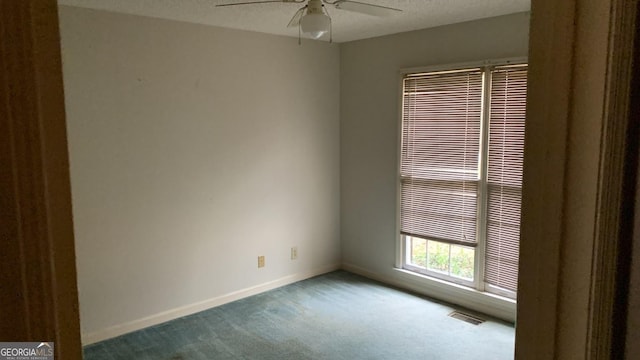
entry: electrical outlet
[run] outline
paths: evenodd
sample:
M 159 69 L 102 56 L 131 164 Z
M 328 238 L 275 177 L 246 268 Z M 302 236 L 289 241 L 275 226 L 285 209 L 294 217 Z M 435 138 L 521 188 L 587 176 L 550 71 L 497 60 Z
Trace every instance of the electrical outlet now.
M 258 268 L 261 268 L 265 266 L 265 256 L 258 256 Z
M 291 247 L 291 260 L 296 260 L 297 258 L 297 247 Z

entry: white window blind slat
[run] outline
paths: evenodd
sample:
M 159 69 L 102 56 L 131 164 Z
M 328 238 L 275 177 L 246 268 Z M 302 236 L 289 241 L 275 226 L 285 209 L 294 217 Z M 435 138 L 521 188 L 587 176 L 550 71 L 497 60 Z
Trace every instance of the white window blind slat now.
M 484 253 L 484 283 L 488 285 L 487 290 L 510 296 L 517 292 L 522 180 L 526 101 L 527 65 L 480 68 L 446 72 L 411 74 L 405 77 L 403 85 L 401 162 L 400 166 L 401 204 L 401 234 L 453 244 L 475 246 L 478 240 L 476 229 L 486 229 L 485 246 L 480 248 Z M 492 82 L 488 94 L 483 93 L 483 75 Z M 486 159 L 487 173 L 480 179 L 479 164 Z M 486 209 L 477 208 L 480 195 L 486 195 Z M 480 150 L 481 140 L 485 136 L 489 139 L 484 152 Z M 486 221 L 478 222 L 479 209 L 486 215 Z M 488 107 L 487 116 L 483 119 L 484 107 Z
M 464 71 L 430 74 L 418 74 L 404 78 L 401 162 L 401 230 L 403 234 L 455 244 L 476 245 L 478 175 L 483 82 L 481 69 L 469 69 Z
M 520 219 L 525 123 L 527 68 L 523 66 L 498 68 L 492 71 L 492 88 L 490 96 L 489 139 L 488 164 L 488 195 L 485 281 L 494 286 L 516 292 L 517 287 L 520 228 Z

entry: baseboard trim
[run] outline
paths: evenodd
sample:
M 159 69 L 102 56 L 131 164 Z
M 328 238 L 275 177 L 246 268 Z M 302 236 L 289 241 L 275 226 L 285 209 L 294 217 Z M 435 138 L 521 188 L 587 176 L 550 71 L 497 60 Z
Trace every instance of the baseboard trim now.
M 436 279 L 431 278 L 400 269 L 394 269 L 396 276 L 391 276 L 379 274 L 353 264 L 347 263 L 342 263 L 342 269 L 374 280 L 417 293 L 442 301 L 492 316 L 496 318 L 510 322 L 515 322 L 516 312 L 516 301 L 491 294 L 482 292 L 462 286 L 449 283 Z
M 122 335 L 148 327 L 203 311 L 218 306 L 271 290 L 303 280 L 337 270 L 341 268 L 340 264 L 332 264 L 312 270 L 286 276 L 278 279 L 254 286 L 236 291 L 196 303 L 169 310 L 129 322 L 117 325 L 101 330 L 89 333 L 82 333 L 82 344 L 87 345 L 95 343 Z

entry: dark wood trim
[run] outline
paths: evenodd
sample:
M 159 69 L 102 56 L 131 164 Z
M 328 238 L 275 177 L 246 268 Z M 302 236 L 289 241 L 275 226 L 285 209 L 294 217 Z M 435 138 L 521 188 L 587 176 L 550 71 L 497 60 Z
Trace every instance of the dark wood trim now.
M 57 7 L 56 0 L 0 0 L 0 82 L 0 168 L 0 190 L 2 250 L 0 254 L 2 289 L 0 293 L 1 314 L 0 337 L 2 341 L 54 341 L 56 359 L 82 359 L 81 352 L 69 172 Z
M 633 75 L 631 83 L 630 106 L 629 114 L 631 124 L 627 141 L 631 148 L 629 151 L 635 151 L 635 159 L 636 164 L 635 175 L 635 189 L 631 192 L 627 191 L 629 198 L 633 193 L 634 202 L 631 211 L 624 209 L 622 213 L 627 213 L 632 222 L 631 235 L 628 237 L 629 241 L 622 244 L 621 254 L 629 254 L 626 258 L 628 262 L 621 265 L 626 267 L 626 272 L 619 278 L 616 296 L 618 306 L 623 306 L 624 312 L 615 313 L 616 328 L 624 327 L 623 335 L 615 340 L 612 346 L 616 350 L 616 355 L 620 355 L 620 348 L 624 348 L 624 354 L 618 358 L 631 359 L 640 352 L 640 345 L 637 332 L 640 321 L 640 185 L 640 71 L 640 20 L 640 1 L 636 7 L 636 23 L 633 62 Z M 621 304 L 621 300 L 626 300 Z
M 638 143 L 640 139 L 640 20 L 640 2 L 637 3 L 636 10 L 636 36 L 635 40 L 633 62 L 634 66 L 631 88 L 631 103 L 629 112 L 633 126 L 628 140 L 631 145 L 635 143 L 636 157 L 636 180 L 635 197 L 633 219 L 633 227 L 631 239 L 631 247 L 628 251 L 630 262 L 627 284 L 619 284 L 623 288 L 619 293 L 619 297 L 626 296 L 625 312 L 624 316 L 626 321 L 625 352 L 626 358 L 631 358 L 637 354 L 640 348 L 637 339 L 637 325 L 640 318 L 640 293 L 638 292 L 640 281 L 639 275 L 640 275 L 640 222 L 640 146 Z
M 624 357 L 624 345 L 626 326 L 626 307 L 633 226 L 633 214 L 634 198 L 629 194 L 634 194 L 637 158 L 637 123 L 633 120 L 630 112 L 632 65 L 636 24 L 636 1 L 618 0 L 612 2 L 611 11 L 608 68 L 606 80 L 603 126 L 596 224 L 596 233 L 593 251 L 588 342 L 590 359 L 620 359 Z
M 529 81 L 521 237 L 521 250 L 516 339 L 516 359 L 584 358 L 595 359 L 622 358 L 624 331 L 626 291 L 625 284 L 628 280 L 630 190 L 633 185 L 637 140 L 630 135 L 638 130 L 629 120 L 629 104 L 632 48 L 637 0 L 533 0 L 530 32 Z
M 558 300 L 560 276 L 560 257 L 564 223 L 565 173 L 567 157 L 567 143 L 572 91 L 576 9 L 575 0 L 532 0 L 529 48 L 527 119 L 525 143 L 518 298 L 515 359 L 553 359 L 556 353 Z

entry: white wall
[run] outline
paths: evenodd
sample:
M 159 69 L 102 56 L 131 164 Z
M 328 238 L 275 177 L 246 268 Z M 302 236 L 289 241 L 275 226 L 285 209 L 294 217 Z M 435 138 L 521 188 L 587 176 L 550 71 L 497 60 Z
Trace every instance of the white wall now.
M 306 41 L 299 47 L 295 39 L 62 6 L 60 11 L 82 331 L 85 344 L 199 309 L 234 297 L 234 292 L 260 285 L 264 289 L 335 268 L 340 261 L 339 216 L 339 91 L 340 61 L 338 45 Z M 266 268 L 257 269 L 257 255 L 266 255 Z M 291 246 L 298 246 L 298 261 L 289 260 Z
M 450 64 L 514 57 L 527 56 L 529 17 L 527 12 L 388 36 L 341 44 L 341 236 L 343 261 L 347 268 L 387 281 L 435 295 L 428 287 L 438 287 L 438 282 L 430 282 L 395 270 L 397 227 L 397 188 L 399 133 L 399 69 Z M 474 300 L 462 289 L 453 288 L 437 295 L 443 299 L 474 308 Z M 512 320 L 515 315 L 515 304 L 507 305 L 496 303 L 492 305 L 497 309 L 485 309 L 488 313 Z

